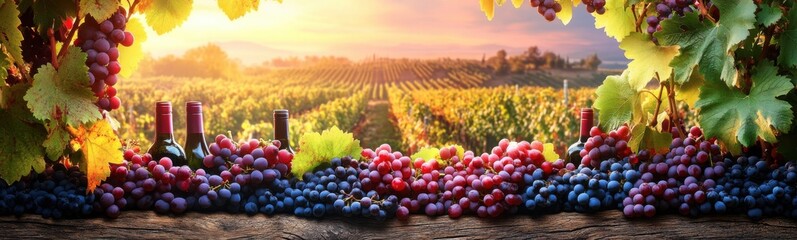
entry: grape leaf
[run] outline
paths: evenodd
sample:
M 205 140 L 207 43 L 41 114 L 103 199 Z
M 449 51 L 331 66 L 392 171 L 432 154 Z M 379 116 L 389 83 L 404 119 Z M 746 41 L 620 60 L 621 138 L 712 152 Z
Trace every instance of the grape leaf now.
M 625 7 L 625 0 L 606 0 L 606 4 L 604 7 L 606 10 L 604 14 L 599 14 L 595 13 L 591 14 L 595 17 L 595 27 L 599 29 L 602 27 L 608 36 L 614 38 L 619 42 L 631 33 L 635 31 L 635 22 L 634 15 L 630 8 Z
M 664 132 L 663 133 L 651 128 L 644 124 L 637 124 L 632 128 L 631 135 L 629 140 L 628 145 L 633 152 L 637 152 L 641 149 L 647 149 L 655 151 L 657 153 L 666 153 L 672 141 L 672 134 Z
M 432 160 L 432 159 L 436 160 L 440 158 L 439 154 L 440 150 L 439 148 L 429 147 L 425 147 L 423 148 L 422 148 L 417 152 L 415 154 L 411 155 L 411 159 L 415 159 Z
M 597 98 L 593 105 L 599 113 L 599 118 L 600 126 L 604 129 L 615 129 L 626 123 L 631 121 L 633 115 L 640 116 L 642 112 L 639 97 L 639 92 L 630 86 L 627 71 L 620 76 L 613 75 L 606 77 L 602 85 L 596 90 Z
M 693 72 L 691 78 L 684 84 L 676 87 L 675 96 L 676 100 L 685 102 L 688 106 L 693 107 L 699 98 L 700 92 L 700 87 L 704 85 L 704 80 L 702 76 L 697 72 Z
M 128 47 L 120 45 L 118 49 L 120 53 L 118 59 L 120 65 L 123 66 L 119 74 L 124 77 L 131 77 L 134 72 L 137 71 L 139 64 L 144 57 L 143 44 L 139 44 L 148 40 L 144 26 L 138 18 L 131 18 L 126 25 L 126 31 L 130 32 L 134 37 L 136 43 Z
M 347 133 L 342 131 L 336 127 L 334 127 L 321 133 L 314 132 L 306 133 L 300 138 L 299 145 L 299 151 L 295 156 L 292 162 L 291 171 L 294 176 L 301 178 L 304 173 L 308 172 L 321 165 L 329 162 L 333 157 L 358 156 L 362 151 L 360 145 L 360 141 L 355 139 L 351 133 Z
M 493 19 L 494 15 L 494 0 L 480 0 L 480 4 L 481 12 L 482 10 L 485 14 L 489 22 L 490 21 Z
M 138 8 L 145 14 L 147 24 L 158 34 L 163 34 L 172 30 L 183 23 L 189 16 L 192 9 L 193 0 L 143 0 Z
M 60 60 L 61 64 L 60 69 L 56 70 L 50 63 L 39 68 L 38 72 L 34 77 L 33 85 L 27 92 L 24 97 L 35 118 L 42 120 L 54 120 L 59 109 L 66 124 L 75 126 L 96 120 L 102 117 L 95 104 L 96 98 L 92 92 L 86 85 L 89 81 L 88 76 L 88 69 L 84 63 L 87 55 L 81 51 L 76 47 L 72 46 L 67 50 L 67 54 Z
M 80 0 L 80 12 L 86 14 L 90 15 L 99 22 L 106 20 L 112 16 L 117 10 L 120 4 L 118 0 Z
M 24 0 L 20 2 L 20 6 L 27 5 L 32 6 L 34 14 L 34 21 L 40 30 L 49 29 L 63 24 L 67 17 L 74 16 L 77 14 L 77 6 L 73 0 Z M 31 1 L 27 3 L 22 3 L 25 1 Z
M 246 14 L 251 11 L 258 11 L 259 0 L 246 0 L 242 1 L 238 0 L 218 0 L 218 5 L 221 10 L 225 13 L 230 20 L 234 20 Z
M 699 121 L 707 136 L 715 136 L 722 141 L 728 150 L 735 155 L 740 153 L 739 143 L 745 146 L 753 145 L 759 137 L 765 141 L 772 143 L 777 142 L 774 129 L 785 133 L 789 131 L 793 120 L 793 113 L 788 102 L 776 98 L 787 93 L 794 87 L 788 78 L 777 75 L 778 69 L 769 62 L 765 61 L 758 64 L 754 70 L 752 78 L 753 85 L 750 90 L 749 96 L 735 88 L 729 88 L 723 84 L 715 81 L 707 81 L 701 89 L 700 98 L 697 102 L 695 107 L 700 109 Z
M 55 161 L 64 155 L 64 151 L 71 138 L 68 131 L 56 121 L 52 121 L 44 124 L 48 134 L 43 144 L 45 148 L 48 159 Z
M 574 5 L 572 0 L 559 0 L 558 2 L 560 3 L 561 7 L 561 11 L 556 14 L 556 16 L 564 25 L 568 25 L 569 23 L 572 19 L 573 13 L 573 9 Z
M 8 75 L 8 71 L 7 71 L 11 66 L 11 62 L 7 60 L 7 55 L 0 52 L 0 79 L 6 79 Z M 2 91 L 0 91 L 0 107 L 2 107 L 3 106 L 2 101 Z M 5 87 L 5 85 L 0 85 L 0 88 Z
M 122 146 L 120 141 L 111 128 L 109 123 L 105 120 L 101 120 L 96 122 L 88 129 L 81 124 L 77 129 L 67 125 L 68 130 L 75 136 L 72 144 L 78 146 L 83 158 L 80 162 L 80 170 L 86 173 L 87 181 L 87 192 L 91 192 L 104 180 L 110 175 L 110 168 L 109 164 L 121 164 L 123 161 Z
M 555 148 L 553 143 L 545 143 L 543 146 L 543 155 L 545 160 L 552 163 L 562 158 L 555 152 Z
M 780 20 L 783 14 L 783 13 L 778 7 L 774 7 L 766 4 L 762 4 L 759 6 L 761 9 L 756 15 L 756 23 L 765 27 L 768 27 Z
M 797 66 L 797 7 L 792 7 L 789 11 L 786 17 L 787 23 L 785 28 L 784 28 L 779 41 L 780 49 L 780 53 L 778 59 L 779 65 L 787 67 L 793 67 Z
M 671 19 L 661 22 L 662 30 L 654 34 L 661 45 L 681 45 L 680 54 L 669 64 L 675 69 L 675 81 L 680 84 L 685 83 L 697 65 L 707 81 L 718 81 L 723 80 L 729 86 L 733 86 L 737 78 L 737 71 L 734 65 L 732 51 L 740 41 L 744 40 L 749 34 L 748 29 L 754 28 L 756 7 L 752 0 L 744 0 L 742 1 L 719 1 L 715 3 L 723 16 L 716 25 L 708 20 L 700 20 L 697 13 L 691 13 L 681 17 L 676 16 Z
M 522 0 L 512 0 L 513 6 L 516 8 L 520 8 L 523 4 L 526 1 Z M 571 0 L 567 0 L 565 1 L 569 1 Z
M 28 175 L 32 169 L 37 172 L 41 172 L 45 169 L 44 150 L 40 145 L 44 140 L 46 133 L 44 129 L 31 114 L 25 106 L 21 93 L 30 86 L 22 84 L 17 84 L 6 91 L 13 93 L 18 93 L 12 95 L 14 104 L 7 109 L 0 109 L 0 143 L 0 176 L 9 183 L 17 181 L 23 176 Z
M 669 64 L 675 56 L 679 55 L 678 46 L 658 46 L 650 40 L 649 35 L 641 33 L 632 33 L 621 41 L 619 47 L 625 51 L 625 57 L 633 61 L 628 63 L 629 79 L 630 86 L 637 90 L 641 90 L 655 77 L 657 72 L 661 78 L 660 81 L 668 79 L 672 71 L 672 67 Z
M 7 67 L 16 62 L 22 62 L 23 60 L 22 56 L 21 43 L 23 39 L 22 32 L 17 28 L 21 25 L 21 21 L 19 17 L 19 13 L 13 0 L 5 0 L 0 7 L 0 47 L 5 48 L 12 59 L 8 60 L 3 52 L 0 49 L 0 69 L 4 72 L 1 74 L 5 75 Z M 4 75 L 1 79 L 5 79 Z

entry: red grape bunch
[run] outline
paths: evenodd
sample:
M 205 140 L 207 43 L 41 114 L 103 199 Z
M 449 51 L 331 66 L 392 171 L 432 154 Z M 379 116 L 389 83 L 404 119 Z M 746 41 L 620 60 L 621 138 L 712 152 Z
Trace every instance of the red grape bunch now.
M 562 5 L 554 0 L 531 0 L 530 2 L 531 6 L 537 8 L 539 14 L 543 15 L 546 20 L 550 22 L 554 20 L 557 12 L 558 14 L 562 9 Z
M 127 23 L 126 13 L 123 8 L 119 8 L 120 9 L 108 19 L 99 23 L 93 18 L 89 16 L 84 23 L 79 26 L 77 39 L 75 41 L 75 46 L 80 46 L 83 51 L 87 53 L 87 57 L 86 64 L 89 68 L 89 74 L 90 84 L 93 91 L 98 99 L 97 104 L 100 109 L 110 111 L 120 108 L 121 102 L 114 87 L 118 80 L 117 75 L 120 71 L 121 67 L 118 61 L 119 55 L 118 44 L 125 46 L 131 46 L 134 39 L 131 33 L 124 31 Z

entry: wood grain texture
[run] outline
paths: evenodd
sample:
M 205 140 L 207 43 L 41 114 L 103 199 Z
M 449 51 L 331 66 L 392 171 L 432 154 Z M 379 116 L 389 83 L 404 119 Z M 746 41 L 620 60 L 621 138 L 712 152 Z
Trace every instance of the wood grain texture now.
M 251 217 L 244 215 L 190 213 L 182 216 L 164 216 L 149 212 L 124 212 L 118 220 L 108 220 L 103 218 L 53 221 L 29 214 L 21 218 L 9 217 L 0 217 L 0 238 L 28 239 L 33 238 L 96 238 L 165 239 L 183 238 L 196 239 L 240 238 L 295 239 L 401 239 L 466 238 L 489 239 L 499 238 L 520 239 L 532 238 L 557 239 L 583 238 L 587 239 L 606 238 L 627 239 L 633 237 L 648 239 L 744 238 L 753 239 L 794 239 L 797 235 L 797 221 L 781 218 L 774 218 L 753 222 L 740 215 L 707 216 L 695 219 L 674 215 L 661 216 L 651 219 L 625 219 L 619 211 L 608 211 L 597 214 L 564 213 L 534 217 L 519 215 L 496 219 L 480 219 L 470 215 L 454 221 L 446 216 L 432 218 L 421 215 L 413 215 L 409 221 L 403 222 L 393 219 L 382 222 L 368 219 L 352 218 L 303 219 L 288 215 L 267 216 L 259 215 Z

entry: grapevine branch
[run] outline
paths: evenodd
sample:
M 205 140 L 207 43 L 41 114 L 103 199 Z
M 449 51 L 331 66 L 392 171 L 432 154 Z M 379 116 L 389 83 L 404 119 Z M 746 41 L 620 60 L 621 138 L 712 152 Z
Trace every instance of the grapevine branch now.
M 712 23 L 716 23 L 718 21 L 712 17 L 709 12 L 705 7 L 705 3 L 704 0 L 698 0 L 698 7 L 701 14 L 702 15 L 709 19 Z
M 648 9 L 651 5 L 651 3 L 647 3 L 642 10 L 641 14 L 637 17 L 637 13 L 635 7 L 637 5 L 632 5 L 632 11 L 636 19 L 635 28 L 637 32 L 642 32 L 641 25 L 646 17 L 647 12 L 646 9 Z
M 77 31 L 79 25 L 80 25 L 82 19 L 79 15 L 75 21 L 72 28 L 68 34 L 68 35 L 63 45 L 58 54 L 58 57 L 63 57 L 66 52 L 65 48 L 66 50 L 72 42 L 72 40 L 74 36 Z
M 56 42 L 54 36 L 54 30 L 49 28 L 48 32 L 48 36 L 50 45 L 51 53 L 51 61 L 54 68 L 58 70 L 59 66 L 56 50 Z
M 658 117 L 657 117 L 659 114 L 661 105 L 663 101 L 661 99 L 665 86 L 660 84 L 659 93 L 658 93 L 656 110 L 655 111 L 653 117 L 653 119 L 650 125 L 655 128 L 657 126 L 658 122 Z M 660 79 L 658 77 L 658 73 L 657 75 L 657 79 L 660 83 Z

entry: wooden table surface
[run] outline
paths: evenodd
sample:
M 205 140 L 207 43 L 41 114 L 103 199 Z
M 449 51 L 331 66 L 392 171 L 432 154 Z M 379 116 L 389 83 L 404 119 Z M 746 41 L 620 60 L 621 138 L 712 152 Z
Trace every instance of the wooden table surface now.
M 532 217 L 523 215 L 510 216 L 497 219 L 482 219 L 469 215 L 454 221 L 446 216 L 432 218 L 422 215 L 412 215 L 409 221 L 404 222 L 393 219 L 382 221 L 359 218 L 346 218 L 306 219 L 284 214 L 270 217 L 262 215 L 250 216 L 243 215 L 191 213 L 180 216 L 158 215 L 152 212 L 126 211 L 119 219 L 111 220 L 102 218 L 70 220 L 51 220 L 32 215 L 20 217 L 0 217 L 0 238 L 26 239 L 33 238 L 84 238 L 173 239 L 177 238 L 204 239 L 235 238 L 300 239 L 419 239 L 444 238 L 477 238 L 482 239 L 505 238 L 515 239 L 520 238 L 568 239 L 575 238 L 609 238 L 628 239 L 634 237 L 641 239 L 749 238 L 754 239 L 797 239 L 797 221 L 784 218 L 771 218 L 755 222 L 741 215 L 706 216 L 694 219 L 677 215 L 658 216 L 652 219 L 625 219 L 619 211 L 607 211 L 596 214 L 565 213 Z

